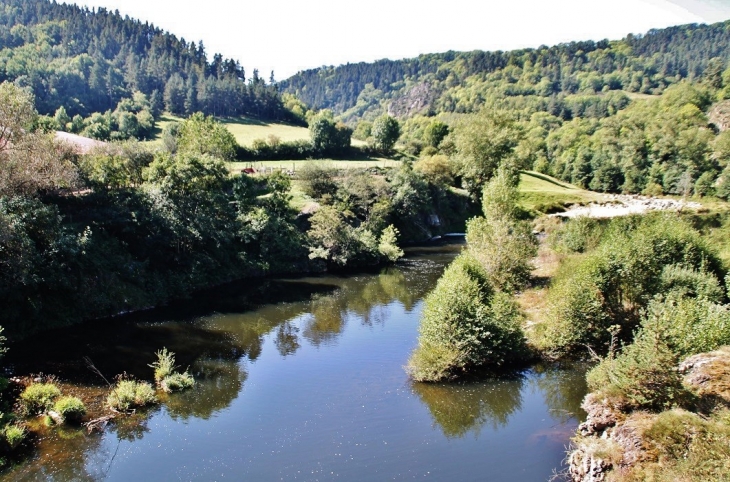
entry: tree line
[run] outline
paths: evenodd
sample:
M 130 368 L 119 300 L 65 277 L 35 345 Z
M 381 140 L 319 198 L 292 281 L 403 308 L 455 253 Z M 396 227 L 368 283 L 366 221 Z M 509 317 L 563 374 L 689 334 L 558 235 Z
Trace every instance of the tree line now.
M 272 72 L 268 81 L 255 70 L 248 75 L 237 61 L 214 54 L 210 60 L 203 43 L 188 42 L 156 27 L 102 8 L 93 10 L 44 0 L 3 0 L 0 5 L 0 81 L 11 81 L 33 92 L 39 113 L 53 116 L 61 106 L 70 118 L 114 111 L 122 99 L 131 99 L 136 92 L 144 94 L 152 105 L 152 112 L 167 110 L 178 115 L 189 115 L 199 111 L 209 115 L 223 116 L 250 115 L 258 118 L 301 122 L 283 104 Z

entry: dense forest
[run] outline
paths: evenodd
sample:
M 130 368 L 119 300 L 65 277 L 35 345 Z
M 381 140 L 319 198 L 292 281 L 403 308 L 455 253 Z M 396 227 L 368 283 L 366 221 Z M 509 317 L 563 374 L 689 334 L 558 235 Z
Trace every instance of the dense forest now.
M 210 60 L 202 42 L 188 42 L 149 24 L 100 8 L 95 10 L 43 0 L 2 0 L 0 4 L 0 81 L 9 81 L 32 91 L 39 113 L 53 116 L 57 129 L 80 133 L 103 140 L 146 137 L 154 123 L 154 119 L 163 109 L 180 116 L 198 112 L 218 116 L 250 115 L 258 118 L 299 121 L 284 107 L 272 74 L 268 82 L 255 70 L 248 75 L 237 61 L 214 54 Z
M 618 41 L 580 42 L 508 52 L 479 52 L 434 54 L 403 61 L 384 61 L 303 72 L 282 83 L 283 88 L 316 107 L 332 108 L 338 118 L 354 128 L 354 137 L 365 140 L 370 136 L 373 120 L 385 111 L 402 121 L 401 148 L 410 155 L 424 157 L 442 153 L 450 159 L 453 174 L 478 197 L 479 189 L 473 186 L 474 172 L 466 172 L 460 162 L 467 159 L 494 166 L 490 151 L 497 143 L 485 139 L 505 139 L 511 157 L 519 168 L 542 172 L 577 185 L 600 192 L 730 196 L 730 177 L 726 171 L 730 142 L 725 99 L 730 98 L 730 72 L 728 68 L 730 33 L 727 22 L 711 25 L 689 25 L 657 30 Z M 480 175 L 479 183 L 489 179 L 490 169 Z
M 472 112 L 489 103 L 489 97 L 537 97 L 545 107 L 567 119 L 584 113 L 573 113 L 565 96 L 617 90 L 636 93 L 653 94 L 682 79 L 698 79 L 710 67 L 717 68 L 729 59 L 730 32 L 724 22 L 712 25 L 690 25 L 650 31 L 645 35 L 630 35 L 619 41 L 586 41 L 505 52 L 451 52 L 421 55 L 417 58 L 397 61 L 385 60 L 308 70 L 301 72 L 281 83 L 282 90 L 297 94 L 302 101 L 317 109 L 327 108 L 353 122 L 358 116 L 374 117 L 385 107 L 399 114 L 454 112 L 459 113 Z M 415 93 L 418 110 L 406 112 L 398 110 L 398 101 Z

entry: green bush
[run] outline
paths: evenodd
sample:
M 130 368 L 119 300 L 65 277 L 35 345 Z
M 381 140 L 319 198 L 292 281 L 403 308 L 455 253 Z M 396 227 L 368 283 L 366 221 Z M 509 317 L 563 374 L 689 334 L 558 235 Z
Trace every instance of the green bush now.
M 59 397 L 61 393 L 57 386 L 51 383 L 33 383 L 24 389 L 20 396 L 21 411 L 26 415 L 35 415 L 44 413 L 51 408 L 55 400 Z
M 723 301 L 725 294 L 717 277 L 711 273 L 704 271 L 694 269 L 690 269 L 680 265 L 669 265 L 664 268 L 661 274 L 661 287 L 660 292 L 666 295 L 670 294 L 675 297 L 692 297 L 701 298 L 712 302 L 719 303 Z
M 589 251 L 595 248 L 598 244 L 602 233 L 601 226 L 596 220 L 588 217 L 581 216 L 576 218 L 570 219 L 563 224 L 562 227 L 551 234 L 549 242 L 557 252 L 573 253 L 581 253 Z
M 667 299 L 656 299 L 651 302 L 641 325 L 642 332 L 650 333 L 661 337 L 672 351 L 679 356 L 684 357 L 696 354 L 715 350 L 724 345 L 730 345 L 730 308 L 726 305 L 718 304 L 703 298 L 691 298 L 671 297 Z
M 613 325 L 620 325 L 622 339 L 629 339 L 640 321 L 642 312 L 656 295 L 671 289 L 717 298 L 718 292 L 711 277 L 722 278 L 721 262 L 700 234 L 676 216 L 668 215 L 657 215 L 640 218 L 634 217 L 613 221 L 607 229 L 601 245 L 582 260 L 578 266 L 560 270 L 554 279 L 549 294 L 548 303 L 547 324 L 536 344 L 543 349 L 560 355 L 584 349 L 584 344 L 599 350 L 606 350 L 609 339 L 608 328 Z
M 707 418 L 687 411 L 677 409 L 660 413 L 648 428 L 644 430 L 642 436 L 643 443 L 650 458 L 630 470 L 627 479 L 634 480 L 650 480 L 658 482 L 672 482 L 676 481 L 699 482 L 727 480 L 727 476 L 730 471 L 730 411 L 722 410 Z
M 120 380 L 112 390 L 107 399 L 108 406 L 115 410 L 125 412 L 137 407 L 142 407 L 156 403 L 157 401 L 153 387 L 148 383 L 131 380 Z
M 86 408 L 82 401 L 75 397 L 62 397 L 56 401 L 52 409 L 61 416 L 65 422 L 74 423 L 78 423 L 86 413 Z
M 2 435 L 6 442 L 10 448 L 12 450 L 19 446 L 23 441 L 27 435 L 27 431 L 24 427 L 17 425 L 6 425 L 2 430 Z
M 506 294 L 496 293 L 490 284 L 486 273 L 475 259 L 467 255 L 461 255 L 449 266 L 433 291 L 427 296 L 419 330 L 419 344 L 409 360 L 407 371 L 416 381 L 435 381 L 456 377 L 471 369 L 482 367 L 496 367 L 519 359 L 524 353 L 524 337 L 520 327 L 520 314 L 515 304 Z
M 598 392 L 600 396 L 613 400 L 616 406 L 622 406 L 624 410 L 641 409 L 664 409 L 679 402 L 685 393 L 682 387 L 681 378 L 676 369 L 678 358 L 660 337 L 645 332 L 631 344 L 624 347 L 620 354 L 605 359 L 587 374 L 588 388 L 593 392 Z
M 165 377 L 160 384 L 160 388 L 167 393 L 188 389 L 193 387 L 195 383 L 193 376 L 187 371 L 183 373 L 173 373 Z
M 163 349 L 156 352 L 157 360 L 148 366 L 154 368 L 154 375 L 155 381 L 159 384 L 167 377 L 173 374 L 175 369 L 175 360 L 174 353 L 169 351 L 163 347 Z

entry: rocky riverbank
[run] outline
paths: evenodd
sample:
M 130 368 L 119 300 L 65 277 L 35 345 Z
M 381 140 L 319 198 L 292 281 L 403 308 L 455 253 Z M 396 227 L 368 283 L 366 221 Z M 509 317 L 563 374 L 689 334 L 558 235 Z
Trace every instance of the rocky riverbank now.
M 683 383 L 689 395 L 685 400 L 677 400 L 672 408 L 656 413 L 645 411 L 627 411 L 620 401 L 592 393 L 586 396 L 582 405 L 588 414 L 587 420 L 580 425 L 574 441 L 574 449 L 569 455 L 569 476 L 575 482 L 593 482 L 639 480 L 718 480 L 718 474 L 728 474 L 730 447 L 730 346 L 717 351 L 691 356 L 678 365 L 677 369 L 683 377 Z
M 550 216 L 573 218 L 577 217 L 604 218 L 608 218 L 638 214 L 643 214 L 654 211 L 680 211 L 688 209 L 695 210 L 700 209 L 702 205 L 695 202 L 665 198 L 658 198 L 646 196 L 632 195 L 607 195 L 605 202 L 597 203 L 592 203 L 588 205 L 582 206 L 577 205 L 569 208 L 563 212 L 553 214 Z

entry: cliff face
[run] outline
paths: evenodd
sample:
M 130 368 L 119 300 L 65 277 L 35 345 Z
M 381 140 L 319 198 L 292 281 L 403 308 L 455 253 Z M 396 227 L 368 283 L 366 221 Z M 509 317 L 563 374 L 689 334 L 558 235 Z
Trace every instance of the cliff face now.
M 673 474 L 689 473 L 698 480 L 713 480 L 711 472 L 704 476 L 707 465 L 713 466 L 721 475 L 729 462 L 723 453 L 730 450 L 727 446 L 730 437 L 730 346 L 716 351 L 692 356 L 680 363 L 677 369 L 683 376 L 683 384 L 691 395 L 681 408 L 674 408 L 658 413 L 642 411 L 627 412 L 626 408 L 607 398 L 602 399 L 593 393 L 586 396 L 582 406 L 588 414 L 587 421 L 580 425 L 574 441 L 574 448 L 569 457 L 569 475 L 574 482 L 595 482 L 629 480 L 641 480 L 649 474 L 663 474 L 658 480 L 672 480 Z
M 434 93 L 428 83 L 420 83 L 408 90 L 404 95 L 393 100 L 388 108 L 388 114 L 394 117 L 401 118 L 406 118 L 421 112 L 430 106 L 434 99 Z
M 730 100 L 725 100 L 714 105 L 708 114 L 708 119 L 709 123 L 715 126 L 718 131 L 723 132 L 730 129 Z

